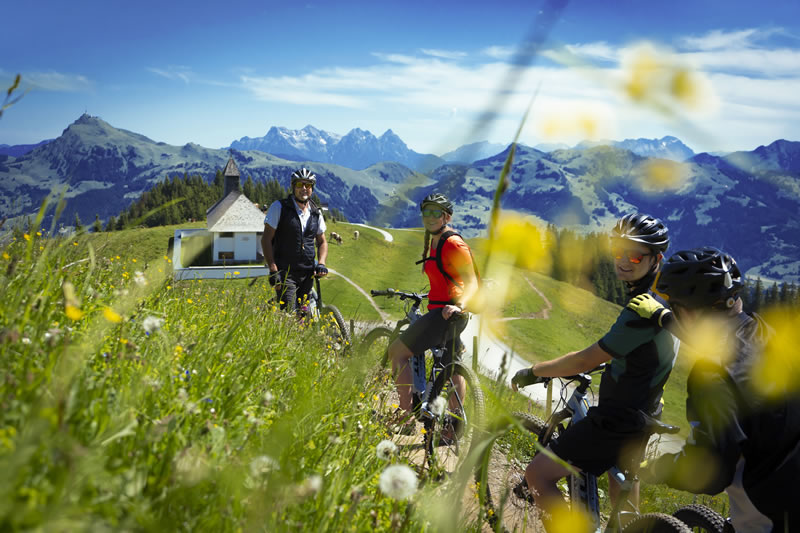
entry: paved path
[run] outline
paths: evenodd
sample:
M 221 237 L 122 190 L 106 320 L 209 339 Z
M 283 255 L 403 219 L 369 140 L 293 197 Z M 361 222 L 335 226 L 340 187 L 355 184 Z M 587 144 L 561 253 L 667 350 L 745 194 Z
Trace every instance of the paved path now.
M 382 321 L 387 321 L 390 319 L 390 315 L 385 312 L 378 307 L 371 295 L 354 282 L 354 281 L 333 269 L 329 268 L 329 272 L 335 274 L 343 279 L 349 283 L 359 292 L 367 299 L 370 304 L 380 316 Z
M 383 235 L 385 240 L 391 242 L 393 242 L 393 236 L 388 232 L 382 229 L 371 226 L 369 226 L 365 224 L 357 223 L 353 223 L 353 225 L 359 226 L 374 230 L 382 234 Z

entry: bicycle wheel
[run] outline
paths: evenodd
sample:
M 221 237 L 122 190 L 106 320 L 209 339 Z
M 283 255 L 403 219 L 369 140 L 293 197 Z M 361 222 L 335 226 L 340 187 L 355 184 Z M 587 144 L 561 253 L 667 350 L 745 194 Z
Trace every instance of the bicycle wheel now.
M 649 513 L 638 516 L 629 522 L 623 530 L 623 533 L 691 533 L 689 527 L 680 520 L 673 516 L 661 513 Z
M 487 424 L 484 442 L 473 439 L 473 447 L 484 447 L 476 467 L 475 477 L 482 514 L 494 531 L 503 531 L 531 528 L 534 520 L 538 519 L 539 513 L 533 506 L 533 501 L 524 478 L 525 463 L 530 455 L 536 453 L 535 442 L 544 447 L 552 439 L 557 438 L 558 430 L 557 426 L 549 424 L 539 417 L 525 412 L 513 412 L 510 417 L 506 416 Z M 514 439 L 519 440 L 518 446 L 523 447 L 524 461 L 509 459 L 513 446 L 508 442 Z M 525 433 L 520 439 L 511 430 L 521 425 Z
M 399 405 L 399 397 L 396 391 L 396 386 L 391 375 L 391 370 L 388 359 L 388 348 L 393 339 L 391 330 L 385 327 L 379 326 L 369 331 L 356 348 L 360 358 L 368 365 L 375 365 L 373 370 L 369 371 L 367 375 L 369 386 L 374 392 L 374 409 L 381 417 L 386 416 L 395 411 Z
M 434 413 L 434 418 L 428 420 L 425 424 L 426 431 L 425 436 L 428 463 L 432 470 L 440 469 L 444 472 L 455 472 L 466 458 L 472 441 L 481 426 L 485 411 L 484 397 L 478 378 L 472 369 L 457 360 L 438 375 L 431 389 L 429 400 L 429 409 Z M 454 376 L 462 378 L 465 385 L 463 395 L 454 384 Z M 444 412 L 436 413 L 438 407 L 442 407 Z
M 341 351 L 345 351 L 349 346 L 351 342 L 350 332 L 339 309 L 335 306 L 326 304 L 321 307 L 321 316 L 325 324 L 331 326 L 335 326 L 335 333 L 332 340 L 340 344 L 341 348 Z M 332 321 L 329 320 L 332 316 Z
M 698 504 L 690 504 L 676 510 L 672 515 L 680 520 L 695 532 L 724 533 L 726 521 L 724 517 L 712 509 L 704 505 Z

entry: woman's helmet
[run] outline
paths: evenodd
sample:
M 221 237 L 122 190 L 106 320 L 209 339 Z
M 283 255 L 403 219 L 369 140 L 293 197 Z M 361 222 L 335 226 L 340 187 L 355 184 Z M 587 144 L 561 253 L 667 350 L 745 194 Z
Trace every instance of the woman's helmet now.
M 420 205 L 420 210 L 422 210 L 426 204 L 434 204 L 439 206 L 446 212 L 451 215 L 453 214 L 453 204 L 448 199 L 445 195 L 438 193 L 432 193 L 425 197 L 422 201 Z
M 305 168 L 302 168 L 292 173 L 291 178 L 291 187 L 294 188 L 296 181 L 310 181 L 314 187 L 316 184 L 316 177 L 314 173 Z
M 731 308 L 735 302 L 737 294 L 744 286 L 742 275 L 734 259 L 729 255 L 713 247 L 708 247 L 676 252 L 663 266 L 655 284 L 656 291 L 667 296 L 671 305 L 675 303 L 690 309 L 709 307 L 720 308 Z
M 618 220 L 613 230 L 614 237 L 631 240 L 645 245 L 661 253 L 665 252 L 669 245 L 669 235 L 666 226 L 658 219 L 645 214 L 633 213 L 624 216 Z

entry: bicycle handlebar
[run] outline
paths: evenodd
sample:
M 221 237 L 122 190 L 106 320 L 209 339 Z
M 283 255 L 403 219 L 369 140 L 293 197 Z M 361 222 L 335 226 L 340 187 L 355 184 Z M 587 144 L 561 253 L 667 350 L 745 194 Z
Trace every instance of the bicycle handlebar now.
M 383 296 L 390 297 L 398 296 L 400 300 L 411 299 L 420 304 L 423 299 L 427 298 L 427 295 L 416 293 L 397 290 L 390 288 L 383 290 L 370 290 L 370 294 L 373 296 Z

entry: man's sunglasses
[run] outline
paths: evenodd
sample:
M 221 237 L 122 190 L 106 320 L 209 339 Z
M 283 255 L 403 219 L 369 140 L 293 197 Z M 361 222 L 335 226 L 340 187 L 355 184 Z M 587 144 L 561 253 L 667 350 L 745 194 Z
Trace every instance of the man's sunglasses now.
M 296 182 L 295 187 L 300 187 L 308 189 L 313 189 L 314 185 L 310 182 Z
M 644 253 L 644 254 L 629 250 L 625 250 L 618 248 L 612 248 L 611 252 L 613 256 L 617 259 L 622 259 L 623 255 L 627 257 L 628 261 L 633 264 L 640 264 L 644 257 L 654 255 L 651 253 Z
M 443 210 L 439 209 L 423 209 L 422 212 L 422 216 L 425 217 L 431 217 L 438 218 L 442 216 L 444 212 Z

